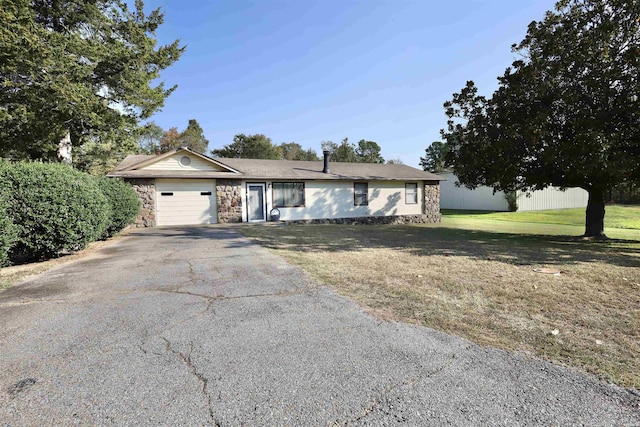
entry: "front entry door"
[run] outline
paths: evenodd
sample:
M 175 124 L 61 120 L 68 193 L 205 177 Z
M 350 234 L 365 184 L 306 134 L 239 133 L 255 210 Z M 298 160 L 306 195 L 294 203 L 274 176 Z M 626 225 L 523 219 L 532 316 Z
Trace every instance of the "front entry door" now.
M 248 220 L 250 222 L 266 221 L 265 189 L 265 184 L 257 184 L 247 183 L 247 198 Z

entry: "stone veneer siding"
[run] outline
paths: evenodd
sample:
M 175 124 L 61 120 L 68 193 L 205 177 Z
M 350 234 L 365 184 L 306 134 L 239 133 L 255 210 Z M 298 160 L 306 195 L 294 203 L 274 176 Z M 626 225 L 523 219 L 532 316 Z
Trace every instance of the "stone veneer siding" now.
M 155 179 L 127 179 L 127 181 L 137 193 L 141 205 L 136 222 L 132 225 L 139 228 L 146 227 L 154 227 L 156 223 L 155 206 Z
M 218 223 L 235 223 L 242 222 L 242 208 L 241 185 L 241 181 L 236 180 L 216 179 L 216 188 Z
M 426 223 L 436 223 L 441 222 L 440 203 L 440 188 L 439 181 L 424 181 L 423 204 L 422 209 L 423 215 L 427 217 Z
M 322 219 L 294 220 L 281 221 L 287 224 L 348 224 L 352 225 L 361 224 L 413 224 L 435 222 L 430 220 L 426 215 L 397 215 L 393 216 L 383 216 L 361 217 L 344 218 Z

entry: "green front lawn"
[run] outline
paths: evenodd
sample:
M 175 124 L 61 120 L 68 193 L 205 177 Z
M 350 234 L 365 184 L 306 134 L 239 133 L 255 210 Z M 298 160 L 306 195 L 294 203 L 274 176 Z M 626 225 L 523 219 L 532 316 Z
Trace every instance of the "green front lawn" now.
M 578 236 L 584 233 L 585 209 L 570 209 L 518 212 L 459 211 L 455 210 L 442 210 L 443 217 L 442 224 L 458 228 L 475 229 L 498 232 L 549 235 L 573 235 Z M 623 239 L 640 240 L 640 206 L 622 205 L 612 205 L 606 207 L 605 224 L 605 232 L 609 237 Z

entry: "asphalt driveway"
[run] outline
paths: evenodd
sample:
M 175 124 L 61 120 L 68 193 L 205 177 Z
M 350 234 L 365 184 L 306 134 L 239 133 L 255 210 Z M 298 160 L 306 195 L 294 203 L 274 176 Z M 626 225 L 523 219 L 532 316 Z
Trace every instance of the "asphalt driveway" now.
M 596 381 L 591 377 L 534 359 L 484 347 L 422 327 L 377 321 L 349 300 L 314 282 L 297 268 L 224 226 L 141 230 L 80 260 L 0 293 L 0 425 L 364 425 L 640 425 L 640 400 L 638 394 Z

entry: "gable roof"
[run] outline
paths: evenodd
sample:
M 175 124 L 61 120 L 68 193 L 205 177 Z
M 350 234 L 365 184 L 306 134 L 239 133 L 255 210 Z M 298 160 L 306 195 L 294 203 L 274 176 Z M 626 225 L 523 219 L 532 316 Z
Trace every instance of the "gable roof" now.
M 137 165 L 153 158 L 158 157 L 155 155 L 128 155 L 123 161 L 116 166 L 113 172 L 117 171 L 126 170 L 130 169 Z
M 142 169 L 169 157 L 181 152 L 187 152 L 216 166 L 227 170 L 231 172 L 239 172 L 235 170 L 231 170 L 228 166 L 224 165 L 212 158 L 185 147 L 156 155 L 128 155 L 113 171 L 121 171 L 135 169 Z
M 439 176 L 404 165 L 390 164 L 330 162 L 329 167 L 329 173 L 323 173 L 323 161 L 260 160 L 254 159 L 219 158 L 221 162 L 241 171 L 248 177 L 252 179 L 291 179 L 314 180 L 436 180 L 443 180 Z
M 284 180 L 347 180 L 351 181 L 396 180 L 417 180 L 438 181 L 445 180 L 440 176 L 405 165 L 389 164 L 330 162 L 329 167 L 330 173 L 323 173 L 323 161 L 263 160 L 259 159 L 221 158 L 212 158 L 185 148 L 181 148 L 161 155 L 129 155 L 107 176 L 129 178 L 225 178 L 265 180 L 279 179 Z M 154 170 L 150 167 L 153 163 L 182 151 L 189 152 L 217 165 L 227 171 L 158 170 Z

